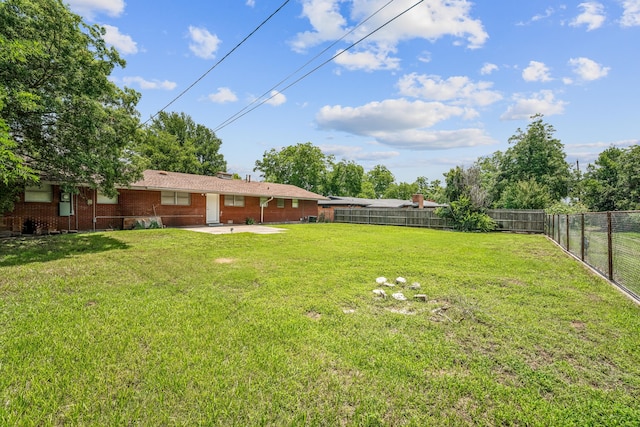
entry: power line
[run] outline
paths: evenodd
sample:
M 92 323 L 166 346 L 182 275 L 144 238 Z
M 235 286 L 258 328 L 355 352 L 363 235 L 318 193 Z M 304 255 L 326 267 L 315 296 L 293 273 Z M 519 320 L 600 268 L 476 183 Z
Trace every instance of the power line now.
M 250 108 L 253 105 L 257 103 L 263 98 L 268 95 L 279 86 L 291 78 L 334 46 L 367 22 L 389 5 L 396 0 L 389 0 L 389 1 L 354 27 L 340 38 L 336 40 L 301 66 L 281 80 L 250 103 L 218 125 L 214 130 L 214 133 L 223 128 L 228 124 L 232 123 L 236 117 L 239 118 L 243 112 Z M 273 97 L 267 99 L 267 101 Z
M 143 123 L 141 126 L 145 125 L 165 110 L 185 94 L 203 79 L 207 75 L 220 64 L 251 37 L 254 34 L 271 19 L 292 0 L 285 0 L 279 7 L 264 20 L 259 25 L 237 44 L 233 48 L 197 79 L 190 85 L 163 107 Z
M 281 93 L 288 89 L 336 58 L 351 49 L 358 44 L 377 32 L 422 3 L 425 0 L 420 0 L 375 29 L 343 50 L 339 52 L 313 69 L 291 83 L 277 92 Z M 275 97 L 278 94 L 274 94 L 257 105 L 241 114 L 236 116 L 232 120 L 228 119 L 223 125 L 219 125 L 214 131 L 215 132 L 231 124 Z

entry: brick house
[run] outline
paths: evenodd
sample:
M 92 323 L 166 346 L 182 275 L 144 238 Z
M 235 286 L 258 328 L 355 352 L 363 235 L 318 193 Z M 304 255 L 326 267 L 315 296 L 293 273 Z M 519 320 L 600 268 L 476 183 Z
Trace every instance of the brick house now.
M 164 226 L 184 226 L 224 224 L 244 224 L 249 217 L 257 223 L 275 223 L 303 221 L 318 214 L 317 202 L 325 197 L 291 185 L 231 179 L 230 174 L 220 174 L 216 177 L 152 170 L 145 170 L 142 179 L 125 188 L 119 188 L 116 198 L 109 198 L 97 191 L 86 187 L 78 188 L 78 194 L 64 194 L 56 183 L 44 182 L 38 187 L 28 187 L 21 195 L 13 211 L 0 217 L 0 231 L 14 233 L 47 233 L 76 230 L 80 231 L 129 228 L 135 218 L 159 217 Z

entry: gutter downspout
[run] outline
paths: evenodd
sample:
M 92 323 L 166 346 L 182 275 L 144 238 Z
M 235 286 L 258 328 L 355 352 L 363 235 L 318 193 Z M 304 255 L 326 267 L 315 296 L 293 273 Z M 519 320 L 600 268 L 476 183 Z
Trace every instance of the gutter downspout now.
M 94 189 L 93 199 L 92 204 L 92 213 L 93 219 L 92 217 L 93 230 L 95 233 L 96 229 L 96 224 L 97 220 L 96 215 L 97 193 L 97 189 Z
M 274 197 L 270 197 L 266 202 L 260 204 L 261 210 L 261 215 L 260 222 L 261 224 L 264 223 L 264 207 L 268 205 L 268 203 L 274 199 Z

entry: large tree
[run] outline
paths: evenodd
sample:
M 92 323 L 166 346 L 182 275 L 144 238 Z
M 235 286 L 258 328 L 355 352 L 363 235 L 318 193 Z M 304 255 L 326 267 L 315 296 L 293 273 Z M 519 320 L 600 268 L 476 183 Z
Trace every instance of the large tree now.
M 100 26 L 88 26 L 60 0 L 5 0 L 0 2 L 0 139 L 2 145 L 0 163 L 13 165 L 19 173 L 7 173 L 0 167 L 0 191 L 4 196 L 39 178 L 61 182 L 70 189 L 77 185 L 91 185 L 110 195 L 115 192 L 115 185 L 126 185 L 140 175 L 137 160 L 130 147 L 138 134 L 138 114 L 135 108 L 140 95 L 131 90 L 119 88 L 108 79 L 115 66 L 125 66 L 115 49 L 107 47 L 103 39 L 104 31 Z
M 374 193 L 376 198 L 381 198 L 385 193 L 388 187 L 395 182 L 395 178 L 391 171 L 387 167 L 383 165 L 375 165 L 370 171 L 365 174 L 365 179 L 373 185 Z
M 364 173 L 364 168 L 352 161 L 343 160 L 332 164 L 327 184 L 326 191 L 327 195 L 354 197 L 358 196 L 361 192 Z
M 583 201 L 590 210 L 599 211 L 627 210 L 640 209 L 640 146 L 636 145 L 626 149 L 611 147 L 602 152 L 593 164 L 589 164 L 582 183 L 583 195 Z
M 144 140 L 140 146 L 139 151 L 146 158 L 148 168 L 177 172 L 190 173 L 205 175 L 214 175 L 218 172 L 226 171 L 227 165 L 223 155 L 219 153 L 221 142 L 212 130 L 203 125 L 195 123 L 192 118 L 184 113 L 171 113 L 161 112 L 154 119 L 146 131 Z
M 551 125 L 544 122 L 542 115 L 534 115 L 532 121 L 528 126 L 526 132 L 520 129 L 508 140 L 513 146 L 509 148 L 500 160 L 500 170 L 496 184 L 501 195 L 509 187 L 511 192 L 518 191 L 519 188 L 532 188 L 524 184 L 517 184 L 533 180 L 548 193 L 550 201 L 557 201 L 567 196 L 571 179 L 571 169 L 565 160 L 564 145 L 553 136 L 555 129 Z M 537 206 L 541 209 L 546 206 Z M 504 200 L 500 203 L 504 206 Z
M 268 182 L 291 184 L 307 190 L 321 194 L 325 193 L 327 178 L 333 157 L 325 155 L 321 150 L 310 142 L 285 147 L 280 150 L 273 149 L 263 154 L 263 160 L 256 160 L 254 171 L 259 171 L 264 180 Z

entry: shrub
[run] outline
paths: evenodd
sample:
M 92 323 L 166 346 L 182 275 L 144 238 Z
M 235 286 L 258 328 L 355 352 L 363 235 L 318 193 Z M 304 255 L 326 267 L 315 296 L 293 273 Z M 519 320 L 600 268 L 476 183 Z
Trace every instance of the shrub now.
M 245 220 L 245 224 L 250 225 L 256 224 L 255 223 L 255 222 L 254 218 L 251 217 L 247 217 Z
M 435 213 L 442 218 L 449 219 L 453 224 L 454 229 L 461 231 L 474 231 L 485 232 L 494 231 L 497 227 L 497 223 L 485 213 L 473 206 L 469 198 L 461 196 L 460 200 L 451 202 L 449 206 L 438 208 Z

